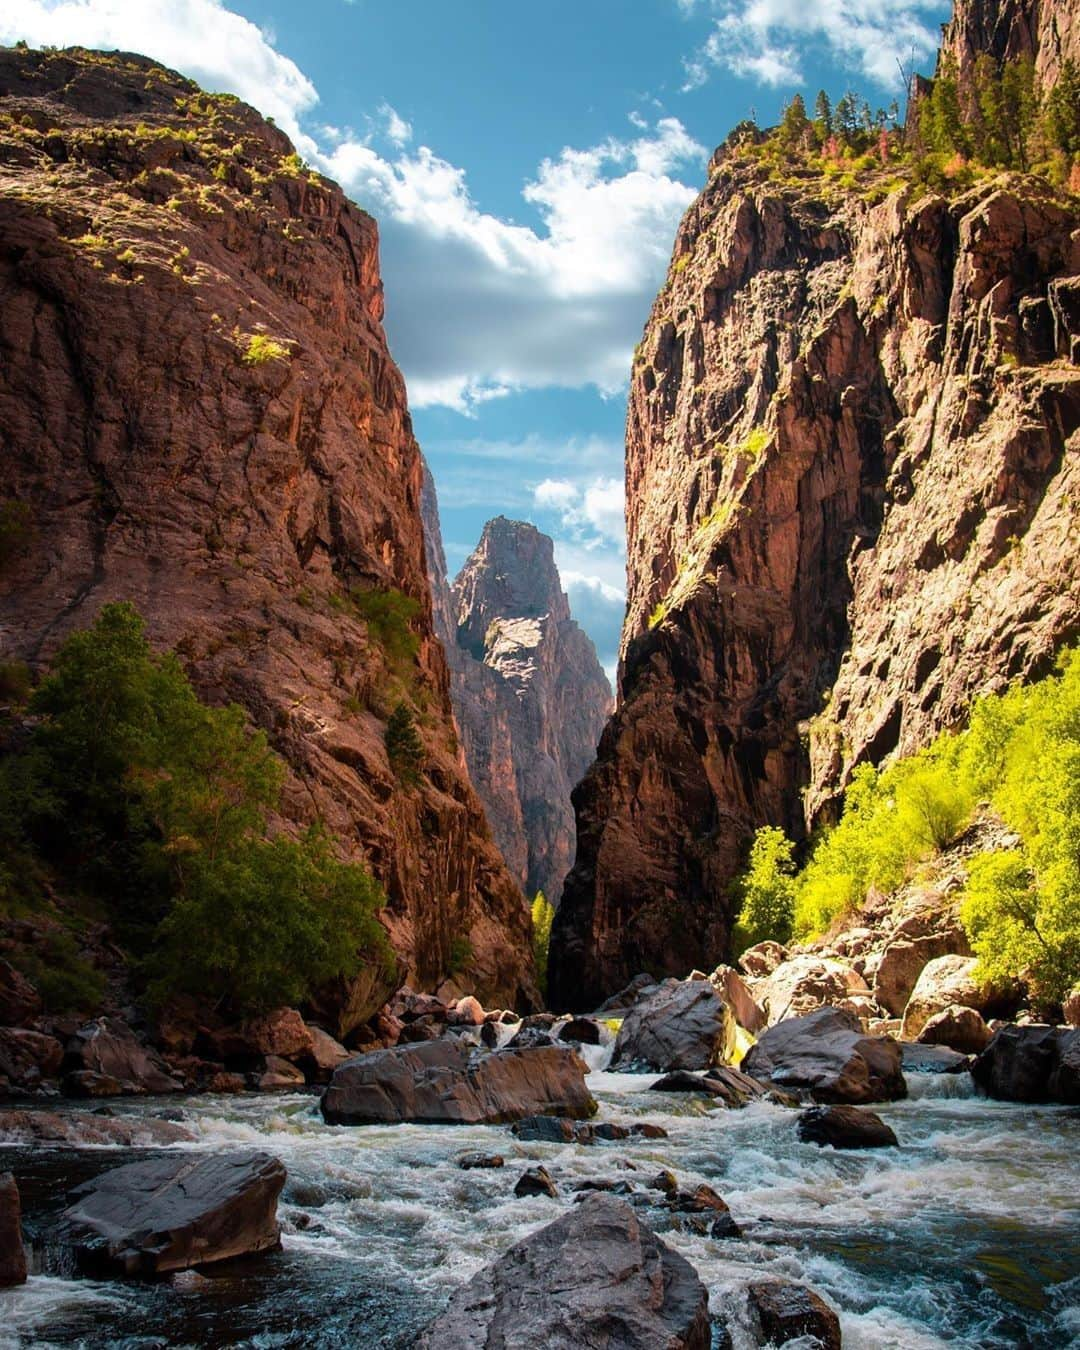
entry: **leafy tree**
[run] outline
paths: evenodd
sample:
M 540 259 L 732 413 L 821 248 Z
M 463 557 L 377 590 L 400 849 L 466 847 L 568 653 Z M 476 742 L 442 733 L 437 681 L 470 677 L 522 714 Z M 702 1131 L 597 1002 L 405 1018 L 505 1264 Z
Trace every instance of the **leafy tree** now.
M 531 906 L 532 932 L 532 948 L 541 992 L 546 995 L 547 985 L 548 957 L 551 931 L 555 910 L 542 891 L 538 891 Z
M 385 728 L 385 745 L 392 768 L 402 782 L 413 785 L 419 782 L 426 754 L 425 748 L 417 730 L 411 709 L 402 701 L 393 710 Z
M 744 949 L 768 938 L 784 944 L 791 939 L 794 919 L 795 886 L 794 881 L 793 845 L 778 828 L 766 827 L 756 833 L 739 889 L 742 900 L 736 935 L 736 945 Z

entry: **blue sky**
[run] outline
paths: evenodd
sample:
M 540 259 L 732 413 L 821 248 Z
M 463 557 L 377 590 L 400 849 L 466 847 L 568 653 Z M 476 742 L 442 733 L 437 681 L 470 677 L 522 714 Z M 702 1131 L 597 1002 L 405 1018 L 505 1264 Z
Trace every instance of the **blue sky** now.
M 390 345 L 406 376 L 417 434 L 437 478 L 449 565 L 458 568 L 492 514 L 526 518 L 552 534 L 572 607 L 612 669 L 623 605 L 622 438 L 630 357 L 664 274 L 678 220 L 702 183 L 706 157 L 734 124 L 753 110 L 762 124 L 775 119 L 792 92 L 854 87 L 882 106 L 899 92 L 898 56 L 928 70 L 948 0 L 517 0 L 32 0 L 3 0 L 0 42 L 118 47 L 145 52 L 215 89 L 235 92 L 277 120 L 310 159 L 380 220 Z

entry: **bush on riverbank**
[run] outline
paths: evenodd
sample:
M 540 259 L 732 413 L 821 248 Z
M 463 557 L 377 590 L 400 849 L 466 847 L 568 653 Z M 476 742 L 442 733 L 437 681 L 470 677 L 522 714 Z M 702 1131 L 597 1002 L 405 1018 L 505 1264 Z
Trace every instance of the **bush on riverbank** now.
M 971 865 L 960 916 L 987 980 L 1023 977 L 1039 999 L 1059 1002 L 1080 974 L 1080 650 L 1066 656 L 1056 676 L 977 701 L 965 732 L 940 735 L 929 748 L 879 771 L 868 764 L 858 767 L 848 788 L 840 822 L 817 837 L 805 865 L 792 881 L 772 826 L 758 831 L 741 887 L 745 902 L 741 921 L 761 936 L 786 941 L 783 912 L 762 925 L 760 898 L 792 891 L 793 933 L 802 939 L 821 932 L 860 905 L 870 889 L 892 891 L 954 838 L 979 808 L 995 811 L 1018 836 L 1018 848 L 977 858 Z
M 365 868 L 336 860 L 330 839 L 316 828 L 298 840 L 266 837 L 268 814 L 278 806 L 285 768 L 261 732 L 252 732 L 241 707 L 211 708 L 200 702 L 174 653 L 153 654 L 137 611 L 131 604 L 109 604 L 90 629 L 70 635 L 28 704 L 31 731 L 23 744 L 0 763 L 0 837 L 8 861 L 0 879 L 0 902 L 8 909 L 30 902 L 44 870 L 97 902 L 122 945 L 141 965 L 158 1000 L 185 989 L 242 1012 L 299 1000 L 326 981 L 355 973 L 363 962 L 386 959 L 386 938 L 375 916 L 384 898 Z

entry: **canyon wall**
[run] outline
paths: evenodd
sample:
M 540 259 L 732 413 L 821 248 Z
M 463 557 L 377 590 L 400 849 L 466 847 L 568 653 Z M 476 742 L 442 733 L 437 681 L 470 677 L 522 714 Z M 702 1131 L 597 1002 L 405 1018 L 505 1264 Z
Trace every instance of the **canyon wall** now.
M 1032 178 L 1000 174 L 952 196 L 899 186 L 880 201 L 797 167 L 783 180 L 735 145 L 713 156 L 707 185 L 679 227 L 672 263 L 634 360 L 627 425 L 628 615 L 623 637 L 618 710 L 603 735 L 596 763 L 577 792 L 578 852 L 553 932 L 549 981 L 552 1006 L 586 1007 L 643 970 L 678 976 L 726 957 L 735 905 L 731 887 L 754 827 L 774 822 L 798 838 L 834 804 L 855 765 L 911 751 L 964 718 L 973 696 L 1044 671 L 1080 627 L 1080 218 L 1075 199 Z M 961 7 L 951 33 L 974 31 L 964 16 L 991 13 L 986 5 Z M 1066 8 L 1026 5 L 1027 16 Z
M 525 900 L 495 847 L 457 750 L 444 654 L 433 628 L 420 510 L 422 462 L 411 428 L 403 382 L 386 348 L 376 223 L 301 161 L 284 135 L 230 96 L 212 96 L 145 58 L 116 53 L 2 51 L 0 63 L 0 495 L 28 524 L 26 544 L 0 571 L 0 645 L 4 659 L 42 667 L 68 632 L 89 624 L 107 600 L 134 600 L 155 646 L 176 648 L 202 697 L 240 702 L 288 763 L 282 827 L 324 820 L 349 856 L 365 859 L 387 890 L 386 923 L 408 979 L 433 988 L 451 972 L 489 1004 L 530 1004 L 535 998 Z M 392 709 L 402 701 L 413 709 L 426 753 L 419 785 L 399 782 L 386 756 L 383 728 Z
M 592 643 L 572 617 L 554 560 L 552 541 L 530 524 L 499 517 L 486 525 L 478 545 L 450 587 L 441 545 L 434 484 L 428 480 L 425 492 L 425 524 L 437 630 L 444 643 L 451 672 L 451 694 L 469 772 L 510 871 L 529 897 L 541 890 L 557 906 L 574 855 L 575 825 L 570 793 L 592 761 L 612 702 L 611 690 Z

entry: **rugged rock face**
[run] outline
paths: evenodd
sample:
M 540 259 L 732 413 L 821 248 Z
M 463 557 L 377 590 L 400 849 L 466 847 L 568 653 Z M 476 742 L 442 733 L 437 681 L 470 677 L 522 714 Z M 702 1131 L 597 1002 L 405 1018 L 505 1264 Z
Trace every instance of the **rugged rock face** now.
M 980 54 L 989 52 L 996 60 L 1034 58 L 1036 76 L 1044 86 L 1056 82 L 1064 62 L 1070 60 L 1080 63 L 1080 3 L 1076 0 L 966 0 L 956 6 L 952 20 L 944 29 L 941 55 L 951 59 L 962 77 L 971 69 Z
M 550 992 L 556 1004 L 590 1006 L 642 968 L 657 975 L 713 966 L 725 956 L 731 920 L 730 886 L 753 828 L 769 821 L 797 837 L 834 802 L 856 764 L 910 751 L 963 718 L 973 696 L 1045 671 L 1059 647 L 1076 634 L 1080 604 L 1080 558 L 1073 546 L 1080 507 L 1074 486 L 1080 458 L 1080 221 L 1074 204 L 1035 179 L 1004 175 L 953 198 L 901 188 L 876 206 L 805 171 L 776 184 L 756 162 L 722 148 L 713 158 L 708 184 L 681 222 L 671 269 L 635 358 L 627 427 L 628 616 L 623 638 L 619 709 L 602 737 L 598 760 L 577 792 L 578 854 L 553 931 Z
M 573 620 L 554 560 L 552 541 L 530 524 L 499 517 L 487 523 L 479 543 L 450 589 L 441 545 L 434 485 L 425 481 L 424 512 L 436 631 L 445 644 L 451 673 L 451 694 L 471 779 L 485 806 L 492 832 L 514 877 L 530 897 L 540 890 L 557 906 L 573 858 L 575 839 L 571 793 L 592 761 L 612 702 L 611 690 L 590 639 Z
M 0 497 L 22 503 L 28 545 L 7 560 L 0 576 L 0 625 L 5 660 L 43 664 L 70 629 L 88 624 L 106 600 L 134 600 L 156 645 L 176 647 L 204 697 L 241 702 L 289 763 L 283 823 L 300 827 L 320 816 L 353 854 L 367 859 L 390 896 L 385 921 L 413 984 L 435 986 L 449 969 L 453 939 L 467 939 L 474 957 L 462 977 L 491 1003 L 527 1003 L 533 995 L 526 908 L 492 841 L 455 749 L 445 658 L 433 632 L 420 514 L 421 460 L 411 427 L 402 380 L 386 348 L 375 223 L 330 183 L 306 171 L 283 135 L 234 98 L 211 96 L 140 56 L 4 51 L 0 61 Z M 384 753 L 384 720 L 401 699 L 416 705 L 427 754 L 421 786 L 399 784 Z M 375 624 L 364 621 L 363 592 L 399 591 L 416 603 L 416 656 L 396 657 Z M 384 1001 L 385 989 L 344 1000 L 358 1017 Z

